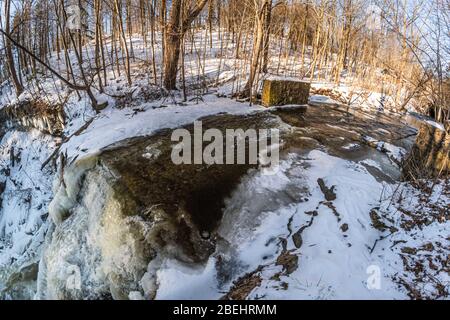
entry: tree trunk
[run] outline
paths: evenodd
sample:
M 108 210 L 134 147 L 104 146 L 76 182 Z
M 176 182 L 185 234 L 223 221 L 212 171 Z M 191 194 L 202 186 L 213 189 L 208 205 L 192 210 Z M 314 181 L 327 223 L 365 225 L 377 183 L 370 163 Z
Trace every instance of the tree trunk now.
M 24 91 L 23 87 L 18 78 L 15 67 L 13 54 L 12 51 L 11 42 L 6 36 L 5 41 L 5 51 L 6 57 L 9 73 L 11 77 L 11 80 L 15 88 L 16 94 L 18 96 Z M 10 30 L 10 8 L 11 0 L 5 0 L 5 31 L 9 36 Z
M 172 6 L 169 21 L 165 28 L 166 32 L 164 59 L 164 70 L 165 74 L 164 81 L 164 87 L 168 90 L 176 90 L 176 83 L 178 64 L 180 52 L 181 34 L 180 26 L 181 18 L 182 0 L 172 0 Z
M 264 18 L 263 16 L 268 5 L 271 0 L 265 0 L 261 8 L 255 8 L 255 21 L 254 42 L 251 61 L 249 80 L 245 86 L 243 92 L 241 92 L 241 97 L 250 97 L 251 99 L 253 86 L 257 75 L 260 57 L 263 49 L 264 33 Z
M 267 3 L 268 3 L 265 9 L 264 24 L 264 42 L 263 61 L 262 72 L 267 74 L 268 70 L 269 59 L 270 39 L 270 34 L 271 30 L 270 27 L 271 23 L 272 7 L 272 0 L 268 0 Z
M 129 52 L 128 47 L 126 40 L 124 28 L 123 26 L 122 11 L 121 2 L 120 4 L 119 0 L 115 0 L 114 3 L 117 16 L 117 21 L 119 29 L 118 31 L 123 50 L 125 51 L 125 68 L 128 85 L 132 85 L 131 76 L 130 56 Z M 131 38 L 130 41 L 131 43 Z
M 176 90 L 176 82 L 178 70 L 178 65 L 180 54 L 180 48 L 181 40 L 194 19 L 199 15 L 201 11 L 208 1 L 209 0 L 198 0 L 195 6 L 189 13 L 186 18 L 182 21 L 182 0 L 173 0 L 171 10 L 169 23 L 165 26 L 165 41 L 164 64 L 164 87 L 168 90 Z
M 100 32 L 100 28 L 101 20 L 100 15 L 101 7 L 100 9 L 101 3 L 99 0 L 94 0 L 95 18 L 95 65 L 99 83 L 99 89 L 100 93 L 103 93 L 103 88 L 102 81 L 100 73 L 101 68 L 100 63 L 100 49 L 101 43 Z

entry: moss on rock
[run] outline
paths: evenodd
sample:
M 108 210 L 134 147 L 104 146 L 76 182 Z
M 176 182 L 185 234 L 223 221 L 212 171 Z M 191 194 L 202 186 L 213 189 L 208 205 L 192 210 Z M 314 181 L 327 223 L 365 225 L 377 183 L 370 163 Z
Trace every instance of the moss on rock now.
M 265 107 L 295 104 L 303 105 L 308 103 L 309 95 L 311 84 L 306 82 L 295 81 L 281 80 L 265 80 L 263 85 L 262 102 Z

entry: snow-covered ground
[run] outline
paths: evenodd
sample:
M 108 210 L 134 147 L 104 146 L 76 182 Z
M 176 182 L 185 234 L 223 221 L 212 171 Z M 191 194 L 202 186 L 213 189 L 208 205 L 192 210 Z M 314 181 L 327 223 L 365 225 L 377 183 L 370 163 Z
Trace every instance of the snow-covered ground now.
M 99 115 L 95 119 L 88 129 L 78 136 L 74 136 L 68 143 L 63 145 L 62 149 L 67 151 L 69 157 L 77 156 L 84 156 L 98 152 L 103 148 L 119 141 L 132 137 L 150 135 L 161 129 L 170 128 L 175 128 L 189 124 L 203 117 L 220 113 L 237 114 L 243 115 L 247 113 L 264 109 L 260 106 L 255 106 L 251 107 L 246 104 L 241 103 L 228 99 L 220 99 L 213 95 L 205 95 L 201 103 L 192 102 L 186 103 L 181 106 L 174 104 L 167 104 L 161 107 L 162 101 L 157 101 L 141 104 L 138 109 L 124 109 L 118 110 L 110 106 Z
M 230 288 L 230 282 L 220 283 L 220 269 L 215 268 L 219 259 L 227 262 L 235 268 L 235 279 L 256 271 L 252 276 L 260 279 L 257 286 L 248 290 L 248 294 L 239 297 L 253 299 L 406 299 L 408 291 L 398 285 L 402 281 L 415 285 L 413 273 L 406 271 L 402 260 L 405 247 L 418 248 L 423 245 L 440 243 L 442 247 L 423 252 L 431 258 L 437 266 L 435 270 L 424 264 L 423 297 L 439 297 L 438 284 L 442 284 L 448 293 L 449 283 L 448 266 L 445 261 L 448 253 L 450 223 L 448 219 L 449 194 L 442 191 L 445 185 L 436 185 L 430 198 L 430 206 L 436 205 L 447 211 L 445 219 L 430 219 L 431 223 L 426 226 L 413 225 L 411 230 L 405 230 L 401 225 L 405 216 L 398 210 L 416 210 L 418 198 L 422 192 L 407 184 L 394 185 L 378 182 L 361 164 L 333 157 L 321 151 L 315 150 L 303 157 L 292 154 L 288 160 L 280 165 L 282 169 L 276 177 L 256 175 L 243 183 L 229 200 L 220 233 L 231 246 L 225 253 L 220 252 L 203 268 L 189 268 L 172 261 L 166 261 L 166 267 L 158 272 L 159 289 L 157 299 L 213 299 L 222 297 Z M 264 210 L 265 206 L 276 200 L 277 193 L 296 187 L 304 190 L 302 201 L 277 208 Z M 393 233 L 376 229 L 370 213 L 375 208 L 384 213 L 382 217 L 398 230 Z M 326 201 L 317 180 L 322 178 L 328 186 L 335 186 L 336 200 Z M 295 266 L 291 271 L 280 260 L 280 256 L 287 252 Z M 431 209 L 424 205 L 420 214 L 426 217 Z M 400 194 L 404 195 L 402 202 L 396 203 Z M 255 205 L 255 198 L 263 202 Z
M 32 269 L 39 262 L 41 251 L 41 246 L 44 240 L 48 226 L 48 205 L 53 195 L 52 190 L 53 172 L 51 168 L 47 168 L 41 171 L 41 165 L 55 147 L 55 139 L 33 130 L 26 132 L 13 130 L 6 133 L 0 143 L 0 188 L 0 237 L 0 292 L 10 285 L 5 281 L 15 273 L 20 274 L 21 270 Z M 23 296 L 29 296 L 35 289 L 35 283 L 31 282 L 29 287 L 15 288 L 19 291 L 24 290 Z

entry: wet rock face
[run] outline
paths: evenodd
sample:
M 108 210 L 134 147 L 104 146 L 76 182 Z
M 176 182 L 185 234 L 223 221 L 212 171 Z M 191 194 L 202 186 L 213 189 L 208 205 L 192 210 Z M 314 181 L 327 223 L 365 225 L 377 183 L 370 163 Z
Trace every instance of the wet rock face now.
M 61 135 L 64 129 L 65 123 L 65 117 L 63 105 L 49 105 L 45 102 L 40 100 L 26 100 L 12 105 L 6 106 L 0 110 L 0 120 L 5 128 L 13 126 L 19 126 L 27 128 L 34 128 L 39 130 L 42 132 L 57 136 Z M 0 138 L 2 134 L 2 129 L 0 124 Z
M 121 177 L 113 187 L 118 193 L 131 195 L 127 202 L 131 203 L 134 211 L 146 212 L 151 207 L 156 206 L 174 218 L 180 215 L 189 216 L 188 224 L 192 224 L 200 231 L 213 232 L 220 221 L 224 198 L 226 198 L 239 182 L 240 178 L 251 168 L 257 167 L 257 165 L 249 164 L 222 165 L 188 164 L 174 165 L 171 159 L 172 148 L 176 143 L 170 141 L 172 130 L 167 130 L 148 138 L 139 138 L 133 139 L 120 146 L 110 148 L 101 154 L 101 163 L 114 172 L 114 174 Z M 279 125 L 276 118 L 269 114 L 257 114 L 246 117 L 224 116 L 203 119 L 203 131 L 212 128 L 220 129 L 225 135 L 225 129 L 265 129 Z M 184 128 L 193 134 L 193 125 Z M 153 151 L 154 157 L 149 157 L 149 149 Z M 246 144 L 246 154 L 248 154 L 248 144 Z M 226 162 L 224 150 L 223 162 Z M 203 143 L 204 147 L 209 143 Z

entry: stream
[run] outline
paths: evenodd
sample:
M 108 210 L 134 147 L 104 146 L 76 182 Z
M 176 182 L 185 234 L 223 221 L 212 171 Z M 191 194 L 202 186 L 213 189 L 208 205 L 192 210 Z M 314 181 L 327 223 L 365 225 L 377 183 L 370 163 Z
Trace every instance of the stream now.
M 189 267 L 209 265 L 214 258 L 215 279 L 225 288 L 239 274 L 251 268 L 250 264 L 239 260 L 239 249 L 232 247 L 259 227 L 268 212 L 276 212 L 305 202 L 315 196 L 307 176 L 302 174 L 317 165 L 313 160 L 328 157 L 345 169 L 349 166 L 380 184 L 393 184 L 400 180 L 401 171 L 399 166 L 401 159 L 413 144 L 417 130 L 407 124 L 412 119 L 401 119 L 381 113 L 373 116 L 361 110 L 320 105 L 306 109 L 293 107 L 272 108 L 243 115 L 223 114 L 202 118 L 204 129 L 213 128 L 224 130 L 230 128 L 280 128 L 282 141 L 280 173 L 271 177 L 262 175 L 257 165 L 174 165 L 170 160 L 172 144 L 170 137 L 172 130 L 161 130 L 151 136 L 131 138 L 107 147 L 97 154 L 73 161 L 55 181 L 55 195 L 49 207 L 50 216 L 53 222 L 44 242 L 37 278 L 37 299 L 125 299 L 140 295 L 145 298 L 164 297 L 165 288 L 161 283 L 161 270 L 169 260 Z M 275 254 L 280 247 L 274 242 L 267 246 L 273 251 L 268 256 Z M 228 256 L 219 263 L 217 256 Z M 187 124 L 186 129 L 192 132 L 193 126 Z M 352 185 L 359 181 L 347 181 Z

